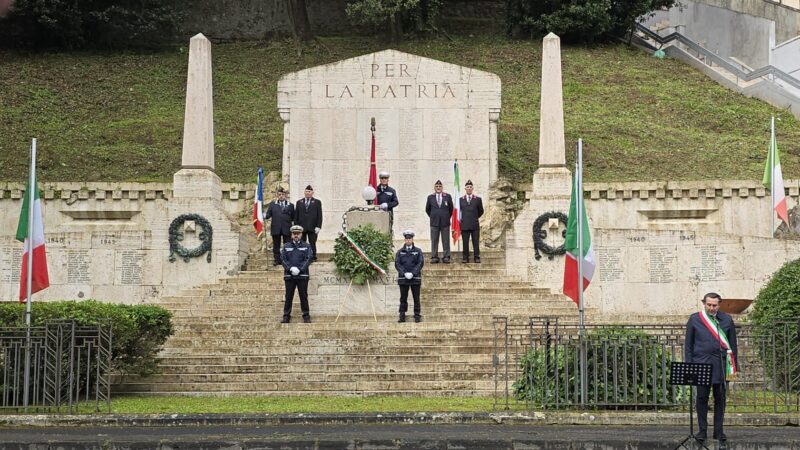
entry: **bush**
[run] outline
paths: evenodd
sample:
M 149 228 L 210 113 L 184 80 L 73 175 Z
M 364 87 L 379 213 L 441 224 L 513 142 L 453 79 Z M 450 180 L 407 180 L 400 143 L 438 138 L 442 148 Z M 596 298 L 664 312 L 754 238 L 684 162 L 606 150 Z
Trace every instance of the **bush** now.
M 779 388 L 800 392 L 800 364 L 797 360 L 797 355 L 800 350 L 797 333 L 797 322 L 800 317 L 800 258 L 783 265 L 760 291 L 755 300 L 752 313 L 748 317 L 753 322 L 755 339 L 762 341 L 766 345 L 758 345 L 760 355 L 769 373 Z
M 336 239 L 333 260 L 336 266 L 337 272 L 352 279 L 355 284 L 362 285 L 368 280 L 373 280 L 379 277 L 380 273 L 376 270 L 355 251 L 346 238 L 342 236 Z M 366 225 L 348 230 L 348 234 L 364 251 L 368 257 L 384 270 L 388 269 L 393 260 L 392 249 L 392 242 L 390 236 L 375 229 L 370 223 Z
M 623 36 L 632 29 L 637 19 L 658 9 L 672 6 L 678 2 L 675 0 L 506 0 L 506 24 L 508 33 L 513 36 L 541 37 L 550 32 L 557 34 L 564 42 L 579 43 L 591 43 L 605 40 L 617 36 Z
M 353 24 L 370 27 L 373 32 L 385 32 L 391 40 L 395 41 L 402 37 L 406 32 L 435 30 L 437 20 L 441 14 L 442 0 L 351 0 L 346 7 L 346 12 Z
M 100 48 L 149 47 L 175 36 L 178 26 L 184 18 L 184 0 L 126 0 L 110 2 L 98 0 L 15 0 L 7 17 L 0 19 L 0 45 L 9 47 L 59 48 L 74 49 L 90 47 Z
M 597 405 L 608 404 L 629 405 L 654 404 L 654 397 L 660 405 L 684 398 L 682 390 L 675 390 L 675 399 L 669 384 L 665 390 L 660 380 L 669 378 L 669 368 L 674 356 L 664 350 L 666 346 L 659 343 L 658 338 L 639 330 L 616 327 L 595 330 L 587 334 L 588 404 Z M 579 346 L 576 340 L 563 340 L 558 345 L 542 346 L 530 349 L 520 362 L 523 375 L 512 385 L 515 399 L 543 406 L 575 404 L 576 394 L 579 399 L 579 382 Z
M 174 332 L 171 320 L 172 314 L 162 307 L 151 305 L 130 305 L 107 303 L 90 300 L 85 301 L 37 302 L 32 304 L 31 322 L 33 326 L 42 326 L 47 322 L 53 320 L 74 319 L 79 326 L 93 326 L 107 320 L 112 327 L 112 367 L 117 373 L 147 375 L 156 371 L 156 355 L 166 340 Z M 25 325 L 25 304 L 0 302 L 0 327 L 16 327 Z

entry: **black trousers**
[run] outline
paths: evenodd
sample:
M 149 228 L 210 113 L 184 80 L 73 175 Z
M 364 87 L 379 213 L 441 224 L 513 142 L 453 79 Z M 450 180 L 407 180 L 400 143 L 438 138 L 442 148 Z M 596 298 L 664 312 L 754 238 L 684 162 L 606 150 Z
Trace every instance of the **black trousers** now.
M 282 246 L 290 241 L 290 235 L 286 235 L 272 235 L 272 239 L 273 243 L 272 248 L 273 257 L 275 262 L 280 262 L 280 253 Z
M 306 278 L 304 279 L 285 279 L 285 298 L 283 314 L 284 318 L 290 318 L 295 288 L 299 291 L 300 302 L 302 314 L 304 318 L 310 317 L 309 308 L 307 289 L 309 280 Z
M 414 305 L 414 317 L 421 317 L 420 293 L 421 285 L 412 285 L 402 284 L 399 285 L 400 291 L 400 305 L 399 312 L 401 316 L 405 316 L 408 309 L 408 293 L 410 288 L 413 297 Z
M 723 432 L 723 428 L 724 414 L 726 398 L 727 384 L 716 383 L 711 386 L 697 386 L 697 395 L 696 404 L 699 432 L 707 432 L 708 423 L 707 419 L 709 395 L 713 386 L 714 404 L 714 426 L 713 437 L 719 437 Z
M 480 230 L 462 230 L 463 250 L 463 259 L 469 259 L 469 243 L 471 238 L 474 253 L 474 257 L 480 257 L 479 238 Z
M 312 258 L 316 259 L 317 255 L 316 243 L 318 235 L 312 231 L 307 232 L 303 232 L 302 239 L 310 244 L 313 253 Z

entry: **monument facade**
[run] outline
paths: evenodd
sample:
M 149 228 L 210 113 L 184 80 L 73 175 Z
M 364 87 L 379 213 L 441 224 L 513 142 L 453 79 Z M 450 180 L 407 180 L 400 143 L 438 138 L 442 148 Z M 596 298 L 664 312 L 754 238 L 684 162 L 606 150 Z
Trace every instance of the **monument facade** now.
M 278 109 L 284 124 L 283 180 L 288 183 L 292 199 L 300 198 L 306 185 L 312 185 L 323 206 L 324 218 L 319 244 L 320 252 L 329 252 L 342 224 L 342 214 L 354 205 L 364 205 L 359 193 L 368 182 L 371 142 L 370 121 L 373 116 L 376 121 L 376 160 L 378 169 L 391 172 L 391 185 L 397 189 L 400 203 L 394 211 L 394 230 L 415 228 L 420 243 L 427 245 L 429 228 L 424 206 L 426 197 L 433 189 L 434 182 L 440 178 L 448 192 L 453 191 L 454 161 L 458 159 L 462 183 L 471 178 L 479 192 L 487 192 L 490 183 L 497 178 L 497 126 L 501 104 L 501 80 L 493 74 L 393 50 L 386 50 L 288 74 L 280 79 L 278 85 Z

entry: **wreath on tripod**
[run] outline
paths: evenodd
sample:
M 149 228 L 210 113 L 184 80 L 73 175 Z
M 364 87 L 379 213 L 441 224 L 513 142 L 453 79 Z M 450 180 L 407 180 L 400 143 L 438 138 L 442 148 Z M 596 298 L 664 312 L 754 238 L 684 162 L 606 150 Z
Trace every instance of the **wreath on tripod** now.
M 567 252 L 563 243 L 559 246 L 555 247 L 548 245 L 545 241 L 548 235 L 547 230 L 542 228 L 544 224 L 548 223 L 551 218 L 556 218 L 566 226 L 568 222 L 568 216 L 562 212 L 551 211 L 541 215 L 534 221 L 533 228 L 533 234 L 535 253 L 535 259 L 540 261 L 541 257 L 540 251 L 548 256 L 548 260 L 553 260 L 555 255 L 563 255 Z M 565 240 L 566 235 L 566 228 L 561 234 Z
M 171 222 L 168 233 L 169 237 L 170 251 L 169 262 L 176 262 L 176 254 L 188 263 L 190 258 L 202 256 L 203 254 L 207 253 L 206 259 L 209 264 L 211 261 L 211 254 L 213 233 L 213 229 L 210 223 L 202 216 L 198 214 L 184 214 L 179 216 Z M 199 246 L 191 249 L 187 249 L 179 243 L 184 239 L 184 233 L 179 229 L 187 221 L 194 221 L 202 230 L 198 236 L 201 242 Z

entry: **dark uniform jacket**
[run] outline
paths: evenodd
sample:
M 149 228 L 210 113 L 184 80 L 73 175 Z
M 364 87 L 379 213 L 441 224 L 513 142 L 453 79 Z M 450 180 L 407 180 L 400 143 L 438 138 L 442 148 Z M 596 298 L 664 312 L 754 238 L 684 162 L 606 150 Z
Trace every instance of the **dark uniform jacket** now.
M 467 196 L 465 195 L 459 199 L 460 203 L 461 215 L 462 216 L 460 224 L 461 230 L 468 231 L 480 230 L 479 219 L 484 213 L 484 210 L 481 198 L 477 196 L 473 195 L 469 203 L 467 201 Z
M 696 363 L 711 363 L 713 368 L 712 377 L 712 383 L 717 384 L 725 382 L 724 365 L 725 357 L 726 351 L 720 352 L 720 343 L 703 323 L 699 313 L 695 313 L 690 316 L 687 324 L 684 348 L 684 361 Z M 738 363 L 738 351 L 735 325 L 731 316 L 723 312 L 717 312 L 717 319 L 720 329 L 725 332 L 734 355 L 734 360 Z
M 286 243 L 281 251 L 281 262 L 284 268 L 284 279 L 309 279 L 309 274 L 308 268 L 313 256 L 310 245 L 306 242 L 302 240 L 296 243 L 293 240 Z M 297 276 L 292 275 L 290 271 L 290 267 L 296 267 L 301 271 Z
M 277 200 L 273 200 L 268 205 L 264 213 L 264 219 L 272 219 L 270 227 L 270 234 L 273 236 L 289 236 L 294 216 L 294 206 L 289 200 L 284 200 L 285 205 L 281 206 Z
M 377 204 L 380 205 L 387 202 L 387 211 L 391 212 L 394 208 L 398 206 L 399 202 L 395 189 L 389 186 L 378 185 L 377 190 Z
M 404 244 L 396 253 L 395 262 L 395 266 L 398 272 L 398 285 L 421 285 L 421 273 L 424 262 L 424 256 L 422 250 L 413 245 L 409 251 Z M 405 272 L 411 272 L 414 276 L 410 280 L 405 278 Z
M 309 233 L 314 233 L 314 228 L 321 228 L 323 219 L 322 212 L 321 201 L 312 197 L 307 209 L 305 205 L 305 198 L 298 200 L 295 205 L 295 212 L 294 223 L 303 227 L 304 232 Z
M 441 206 L 437 206 L 436 193 L 434 193 L 428 196 L 425 209 L 426 213 L 430 218 L 430 227 L 449 227 L 453 209 L 454 207 L 452 197 L 448 194 L 442 191 L 441 196 Z

